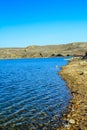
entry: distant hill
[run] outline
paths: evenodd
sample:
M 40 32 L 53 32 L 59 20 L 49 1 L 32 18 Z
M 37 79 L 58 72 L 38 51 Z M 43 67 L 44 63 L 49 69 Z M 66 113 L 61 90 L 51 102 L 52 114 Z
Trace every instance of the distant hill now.
M 77 42 L 75 43 L 71 43 L 58 45 L 54 45 L 38 46 L 29 46 L 25 48 L 0 48 L 0 58 L 7 58 L 5 59 L 10 58 L 28 58 L 33 57 L 31 58 L 36 57 L 53 57 L 60 56 L 79 55 L 84 55 L 85 53 L 86 51 L 87 53 L 87 42 Z

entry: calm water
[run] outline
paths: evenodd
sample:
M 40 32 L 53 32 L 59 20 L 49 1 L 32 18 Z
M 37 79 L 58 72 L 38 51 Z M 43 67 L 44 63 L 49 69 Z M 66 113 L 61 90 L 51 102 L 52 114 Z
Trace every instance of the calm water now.
M 42 130 L 43 127 L 44 129 L 45 130 L 54 130 L 61 124 L 60 119 L 63 113 L 67 111 L 67 107 L 70 99 L 71 98 L 70 91 L 66 85 L 66 83 L 60 78 L 62 77 L 58 75 L 58 71 L 60 71 L 60 67 L 66 65 L 68 61 L 63 59 L 64 58 L 45 58 L 41 59 L 37 58 L 39 59 L 27 59 L 7 60 L 0 60 L 0 129 L 7 130 Z

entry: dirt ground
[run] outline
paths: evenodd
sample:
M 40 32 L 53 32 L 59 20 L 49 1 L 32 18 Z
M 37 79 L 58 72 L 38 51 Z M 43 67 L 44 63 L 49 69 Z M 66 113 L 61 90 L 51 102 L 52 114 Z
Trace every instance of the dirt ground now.
M 62 127 L 57 129 L 58 130 L 87 130 L 87 60 L 75 59 L 71 61 L 70 61 L 68 65 L 63 67 L 60 73 L 62 76 L 62 77 L 67 83 L 71 91 L 72 95 L 72 100 L 70 102 L 70 106 L 69 106 L 67 114 L 65 115 L 64 116 L 63 121 L 64 119 L 64 123 Z

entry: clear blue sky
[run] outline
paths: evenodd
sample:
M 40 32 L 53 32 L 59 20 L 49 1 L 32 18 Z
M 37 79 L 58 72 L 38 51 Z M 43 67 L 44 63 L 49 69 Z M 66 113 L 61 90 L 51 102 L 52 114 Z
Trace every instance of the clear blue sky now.
M 75 42 L 87 42 L 87 0 L 0 0 L 0 47 L 25 47 L 29 45 L 37 45 L 56 44 L 66 43 Z

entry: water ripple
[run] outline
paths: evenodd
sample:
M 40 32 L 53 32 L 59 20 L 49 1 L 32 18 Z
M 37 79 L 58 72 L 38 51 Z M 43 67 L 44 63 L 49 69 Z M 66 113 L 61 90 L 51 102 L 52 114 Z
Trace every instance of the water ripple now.
M 67 111 L 67 107 L 70 99 L 71 97 L 70 92 L 65 83 L 58 74 L 58 72 L 60 69 L 59 67 L 58 69 L 54 66 L 58 65 L 60 67 L 68 63 L 62 58 L 49 58 L 43 59 L 30 59 L 10 60 L 0 60 L 0 111 L 0 129 L 4 129 L 5 130 L 10 129 L 14 130 L 17 129 L 21 130 L 24 129 L 28 130 L 33 129 L 37 130 L 36 129 L 40 130 L 44 127 L 45 127 L 49 130 L 53 129 L 54 130 L 61 124 L 60 119 L 63 113 Z

